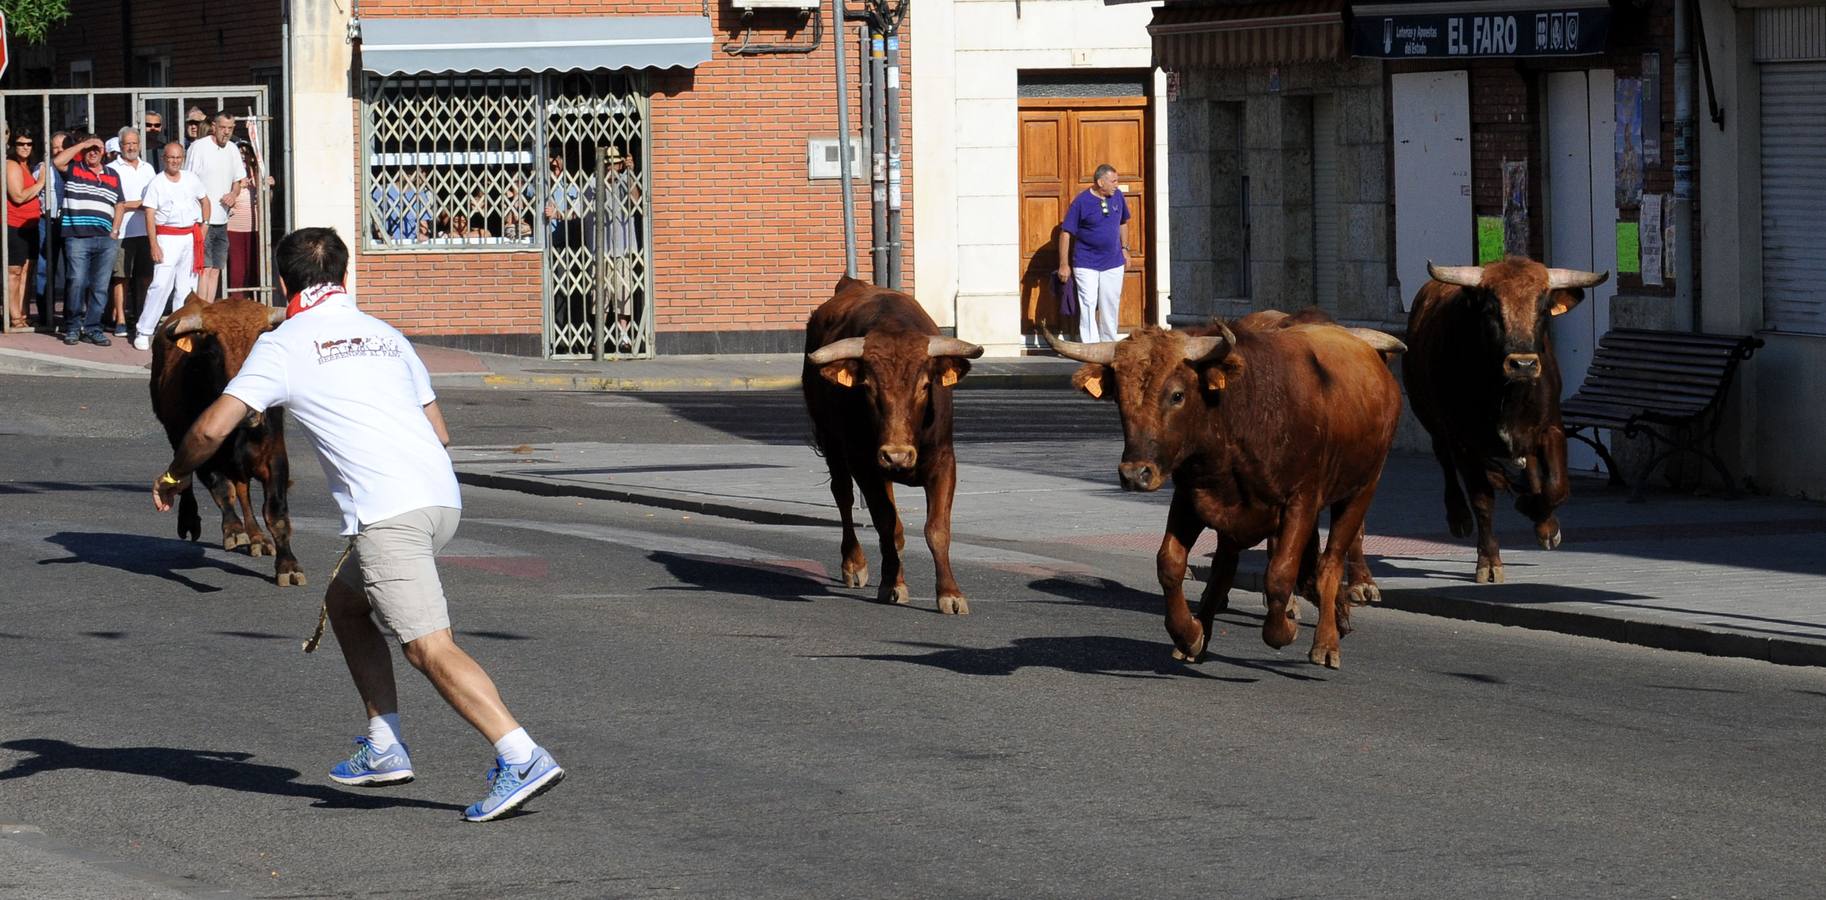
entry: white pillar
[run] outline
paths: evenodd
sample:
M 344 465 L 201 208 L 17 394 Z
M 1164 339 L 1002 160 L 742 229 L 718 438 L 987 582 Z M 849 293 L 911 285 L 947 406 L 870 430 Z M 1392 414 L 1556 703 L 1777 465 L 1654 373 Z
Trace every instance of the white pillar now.
M 333 227 L 351 247 L 352 254 L 360 239 L 356 205 L 356 139 L 352 98 L 352 48 L 349 38 L 350 4 L 324 0 L 293 0 L 290 55 L 293 176 L 298 186 L 293 221 L 297 227 Z M 356 283 L 356 271 L 352 265 L 349 280 L 351 288 Z

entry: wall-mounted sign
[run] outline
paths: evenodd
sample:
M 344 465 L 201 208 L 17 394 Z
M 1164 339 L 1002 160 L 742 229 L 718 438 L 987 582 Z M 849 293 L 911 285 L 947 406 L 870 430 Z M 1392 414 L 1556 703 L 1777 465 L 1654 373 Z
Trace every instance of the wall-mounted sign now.
M 1611 14 L 1608 5 L 1566 6 L 1484 13 L 1452 12 L 1458 4 L 1387 4 L 1352 7 L 1351 48 L 1352 56 L 1391 59 L 1426 58 L 1490 58 L 1544 56 L 1569 56 L 1599 54 L 1606 50 Z

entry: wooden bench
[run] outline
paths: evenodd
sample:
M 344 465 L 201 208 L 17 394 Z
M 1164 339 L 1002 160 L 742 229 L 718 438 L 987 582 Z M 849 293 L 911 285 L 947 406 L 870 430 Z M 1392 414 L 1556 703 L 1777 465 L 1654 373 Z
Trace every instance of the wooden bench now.
M 1641 500 L 1647 481 L 1657 465 L 1679 453 L 1687 451 L 1711 462 L 1732 494 L 1736 485 L 1715 448 L 1722 407 L 1740 361 L 1748 359 L 1765 342 L 1757 337 L 1617 328 L 1603 335 L 1579 391 L 1562 403 L 1562 417 L 1567 436 L 1591 445 L 1606 465 L 1612 485 L 1625 484 L 1614 459 L 1597 437 L 1597 429 L 1621 431 L 1625 437 L 1647 436 L 1654 453 L 1635 479 L 1631 499 Z

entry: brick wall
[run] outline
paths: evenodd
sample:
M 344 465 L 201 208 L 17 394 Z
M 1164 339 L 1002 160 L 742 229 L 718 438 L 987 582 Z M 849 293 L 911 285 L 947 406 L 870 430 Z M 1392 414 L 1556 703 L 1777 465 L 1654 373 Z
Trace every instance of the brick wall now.
M 824 42 L 810 55 L 735 57 L 714 49 L 710 60 L 693 71 L 649 72 L 651 146 L 641 164 L 649 177 L 655 333 L 795 330 L 828 294 L 844 263 L 839 183 L 835 180 L 808 181 L 805 172 L 805 139 L 836 133 L 834 62 L 827 9 Z M 364 306 L 415 335 L 538 334 L 542 318 L 538 254 L 473 252 L 440 254 L 358 253 Z M 366 0 L 360 9 L 364 20 L 393 16 L 702 15 L 699 2 L 584 3 L 537 0 L 456 3 L 435 8 L 404 0 Z M 902 32 L 903 264 L 907 291 L 912 289 L 911 24 L 910 15 Z M 755 43 L 808 42 L 811 29 L 786 33 L 779 25 L 796 21 L 785 14 L 763 14 Z M 711 7 L 716 42 L 740 41 L 739 18 L 720 2 Z M 858 184 L 858 224 L 866 246 L 868 207 L 867 186 Z M 857 82 L 855 45 L 847 44 L 852 92 Z M 860 103 L 851 104 L 851 130 L 859 129 Z M 866 276 L 867 246 L 858 251 Z

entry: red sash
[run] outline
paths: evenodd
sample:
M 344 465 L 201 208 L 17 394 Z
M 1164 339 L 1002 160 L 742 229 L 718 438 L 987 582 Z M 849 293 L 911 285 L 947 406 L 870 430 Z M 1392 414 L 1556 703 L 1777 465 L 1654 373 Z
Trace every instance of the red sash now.
M 159 236 L 172 236 L 188 234 L 193 237 L 193 272 L 201 272 L 204 267 L 204 238 L 201 223 L 186 227 L 178 227 L 162 225 L 156 225 L 156 231 Z

